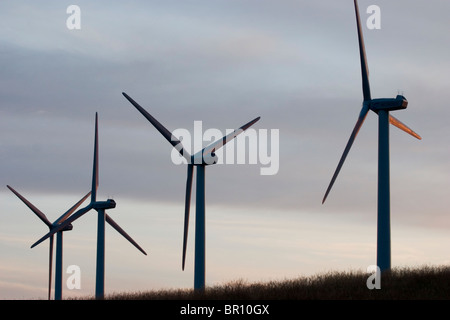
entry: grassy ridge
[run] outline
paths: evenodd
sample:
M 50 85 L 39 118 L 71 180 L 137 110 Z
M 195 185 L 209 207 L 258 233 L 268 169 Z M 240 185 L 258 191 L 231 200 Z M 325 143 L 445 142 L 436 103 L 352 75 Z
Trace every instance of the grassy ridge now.
M 366 284 L 370 274 L 363 272 L 331 272 L 308 277 L 302 277 L 280 281 L 275 281 L 256 283 L 250 283 L 240 280 L 216 286 L 207 287 L 204 292 L 198 292 L 191 289 L 179 289 L 125 293 L 118 293 L 106 296 L 107 300 L 306 300 L 310 299 L 343 300 L 401 299 L 405 300 L 416 299 L 431 299 L 435 300 L 450 299 L 450 266 L 429 267 L 429 266 L 418 268 L 396 268 L 381 276 L 381 288 L 369 290 Z

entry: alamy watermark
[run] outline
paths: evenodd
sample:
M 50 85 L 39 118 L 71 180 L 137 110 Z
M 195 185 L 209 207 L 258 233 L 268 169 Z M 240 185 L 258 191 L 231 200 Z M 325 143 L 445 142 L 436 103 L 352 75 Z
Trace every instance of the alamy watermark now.
M 268 129 L 257 129 L 249 128 L 233 139 L 229 141 L 223 146 L 214 151 L 216 162 L 208 163 L 208 159 L 194 158 L 194 164 L 200 164 L 203 160 L 208 164 L 261 164 L 260 175 L 276 175 L 279 169 L 279 129 L 270 129 L 270 135 Z M 226 129 L 225 133 L 218 129 L 211 128 L 203 131 L 202 121 L 194 121 L 194 127 L 193 136 L 188 129 L 179 128 L 173 131 L 172 136 L 181 141 L 184 150 L 192 154 L 201 150 L 204 142 L 208 143 L 212 143 L 221 139 L 225 136 L 233 133 L 234 129 Z M 172 162 L 177 165 L 186 164 L 187 160 L 174 148 L 171 154 Z
M 81 10 L 79 6 L 77 5 L 71 5 L 67 7 L 66 12 L 66 13 L 71 15 L 66 19 L 66 27 L 70 30 L 80 30 L 81 28 Z
M 367 14 L 371 14 L 368 18 L 366 22 L 366 25 L 368 29 L 372 30 L 377 29 L 381 29 L 381 10 L 379 6 L 375 5 L 371 5 L 367 8 L 366 12 Z
M 69 290 L 72 290 L 77 289 L 77 290 L 81 289 L 81 268 L 77 265 L 71 265 L 67 267 L 66 273 L 70 274 L 71 275 L 67 278 L 66 285 Z
M 371 290 L 376 289 L 381 289 L 381 272 L 379 267 L 375 265 L 371 265 L 367 267 L 367 272 L 372 274 L 367 278 L 366 284 L 367 288 Z
M 66 19 L 66 27 L 70 30 L 81 30 L 81 10 L 79 6 L 72 4 L 67 7 L 66 13 L 71 15 Z M 377 5 L 370 5 L 366 11 L 367 14 L 371 14 L 366 21 L 366 25 L 368 29 L 372 30 L 377 29 L 381 29 L 381 8 Z

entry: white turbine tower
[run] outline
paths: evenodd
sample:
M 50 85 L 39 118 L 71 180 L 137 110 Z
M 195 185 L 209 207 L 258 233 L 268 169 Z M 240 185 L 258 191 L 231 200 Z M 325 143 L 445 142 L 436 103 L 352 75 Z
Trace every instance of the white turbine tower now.
M 57 227 L 79 207 L 90 194 L 91 192 L 87 194 L 66 212 L 55 221 L 51 223 L 43 212 L 36 207 L 29 201 L 13 188 L 8 185 L 6 186 L 36 214 L 36 216 L 48 226 L 49 230 L 51 230 Z M 70 224 L 63 229 L 57 232 L 56 250 L 55 273 L 55 300 L 62 300 L 62 279 L 63 257 L 63 232 L 72 230 L 72 225 Z M 52 234 L 50 238 L 49 251 L 49 269 L 48 292 L 48 299 L 51 300 L 51 290 L 53 247 L 54 238 Z
M 98 201 L 96 197 L 98 185 L 98 117 L 96 112 L 95 125 L 95 135 L 94 150 L 93 173 L 92 180 L 91 201 L 89 205 L 79 210 L 72 215 L 32 245 L 32 248 L 53 235 L 55 233 L 65 228 L 70 224 L 92 209 L 96 210 L 98 214 L 97 241 L 96 282 L 96 299 L 104 299 L 105 259 L 105 221 L 109 224 L 130 242 L 139 250 L 146 255 L 146 252 L 120 227 L 110 216 L 105 213 L 105 210 L 115 208 L 116 203 L 112 198 L 105 201 Z
M 219 140 L 202 149 L 202 150 L 191 156 L 183 147 L 182 143 L 168 130 L 135 101 L 125 93 L 122 93 L 125 97 L 169 142 L 187 161 L 187 176 L 185 206 L 184 229 L 182 264 L 182 268 L 184 271 L 187 242 L 191 194 L 194 166 L 197 166 L 196 195 L 196 208 L 195 231 L 195 255 L 194 278 L 194 289 L 202 291 L 205 287 L 205 191 L 205 169 L 207 165 L 211 165 L 217 163 L 218 157 L 214 154 L 217 150 L 258 121 L 261 117 L 258 117 Z
M 395 126 L 420 140 L 422 138 L 411 129 L 390 114 L 390 111 L 406 109 L 408 102 L 404 96 L 398 95 L 394 98 L 390 98 L 372 99 L 370 90 L 368 69 L 365 48 L 358 7 L 357 0 L 354 0 L 354 4 L 356 15 L 357 28 L 359 41 L 360 61 L 361 65 L 363 100 L 362 109 L 360 113 L 356 124 L 353 130 L 323 199 L 322 203 L 324 203 L 331 189 L 357 135 L 369 111 L 370 110 L 377 114 L 379 119 L 378 136 L 378 202 L 377 225 L 377 264 L 381 271 L 390 270 L 391 266 L 390 213 L 389 150 L 389 123 Z

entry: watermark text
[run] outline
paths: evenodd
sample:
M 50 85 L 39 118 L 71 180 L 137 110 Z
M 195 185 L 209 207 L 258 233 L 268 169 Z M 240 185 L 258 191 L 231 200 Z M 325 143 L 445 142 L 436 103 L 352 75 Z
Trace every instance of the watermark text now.
M 366 25 L 368 29 L 372 30 L 377 29 L 377 30 L 381 29 L 381 10 L 379 6 L 375 5 L 370 5 L 367 9 L 367 14 L 371 14 L 368 18 L 366 22 Z
M 81 289 L 81 270 L 79 266 L 75 265 L 71 265 L 67 267 L 67 273 L 70 274 L 66 282 L 66 285 L 69 290 L 72 290 L 77 289 L 77 290 Z
M 67 7 L 66 12 L 66 13 L 71 15 L 66 19 L 66 27 L 70 30 L 80 30 L 81 28 L 81 10 L 79 6 L 77 5 L 71 5 Z
M 229 141 L 223 146 L 214 151 L 215 156 L 217 156 L 217 164 L 261 164 L 260 175 L 276 175 L 279 169 L 279 129 L 261 129 L 257 130 L 250 127 L 235 138 Z M 192 154 L 192 150 L 198 151 L 202 150 L 204 142 L 208 144 L 217 141 L 227 135 L 233 133 L 234 129 L 226 129 L 225 135 L 221 130 L 211 128 L 203 131 L 202 121 L 194 121 L 194 130 L 192 136 L 189 130 L 181 128 L 174 130 L 172 136 L 181 141 L 183 146 L 182 148 Z M 186 164 L 187 160 L 174 148 L 171 155 L 172 162 L 177 165 Z M 200 164 L 202 159 L 195 158 L 193 164 Z M 199 163 L 195 163 L 195 161 L 200 161 Z
M 376 289 L 381 289 L 381 272 L 379 267 L 375 265 L 371 265 L 367 267 L 367 272 L 372 274 L 367 278 L 366 284 L 367 288 L 371 290 Z

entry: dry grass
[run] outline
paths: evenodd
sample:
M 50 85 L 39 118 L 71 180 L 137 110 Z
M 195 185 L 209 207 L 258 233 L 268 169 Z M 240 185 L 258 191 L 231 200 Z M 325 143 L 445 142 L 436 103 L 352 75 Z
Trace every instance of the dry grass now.
M 435 300 L 450 299 L 450 266 L 443 266 L 435 267 L 426 266 L 419 268 L 397 268 L 381 276 L 381 289 L 369 290 L 366 285 L 369 274 L 364 272 L 331 272 L 308 277 L 302 277 L 280 281 L 275 281 L 260 283 L 250 283 L 240 280 L 216 286 L 207 287 L 202 293 L 191 289 L 178 289 L 129 293 L 118 293 L 106 296 L 106 300 L 372 300 L 377 299 L 390 300 L 399 299 L 403 300 L 430 299 Z

